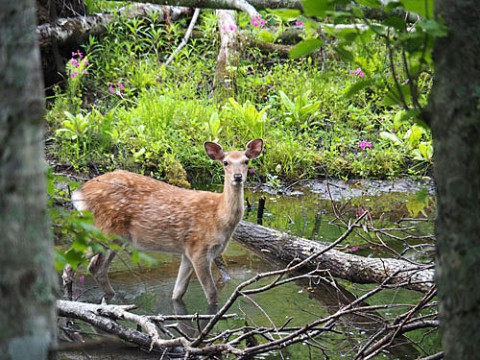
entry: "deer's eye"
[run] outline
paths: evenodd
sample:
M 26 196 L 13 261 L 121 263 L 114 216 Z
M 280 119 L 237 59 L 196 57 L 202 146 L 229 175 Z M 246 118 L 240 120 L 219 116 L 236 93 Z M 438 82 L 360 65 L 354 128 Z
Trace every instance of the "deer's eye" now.
M 245 160 L 244 164 L 245 163 L 247 166 L 249 164 L 249 160 Z
M 223 163 L 225 167 L 226 166 L 229 164 L 228 161 L 224 161 Z

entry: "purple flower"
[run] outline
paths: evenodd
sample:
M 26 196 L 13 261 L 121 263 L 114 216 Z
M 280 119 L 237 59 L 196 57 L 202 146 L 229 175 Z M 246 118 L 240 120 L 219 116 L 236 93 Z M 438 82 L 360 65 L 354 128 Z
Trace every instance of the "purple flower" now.
M 71 76 L 72 79 L 76 77 L 78 74 L 78 72 L 76 71 L 74 72 L 72 72 L 70 76 Z
M 248 172 L 249 170 L 249 174 L 253 175 L 255 173 L 255 169 L 253 168 L 249 168 Z
M 117 81 L 117 84 L 120 90 L 123 90 L 124 89 L 124 85 L 119 81 L 118 83 Z
M 229 25 L 229 30 L 233 32 L 234 31 L 236 30 L 236 26 L 232 24 Z
M 298 26 L 304 26 L 304 23 L 301 21 L 297 19 L 295 22 L 295 25 Z
M 110 84 L 109 88 L 109 92 L 113 94 L 114 92 L 115 94 L 115 90 L 113 84 Z
M 88 66 L 89 62 L 88 63 L 88 59 L 86 59 L 83 61 L 83 65 L 86 66 Z
M 363 150 L 365 150 L 367 148 L 372 148 L 372 143 L 368 141 L 364 141 L 362 140 L 358 145 L 358 147 L 362 149 Z
M 83 70 L 82 72 L 85 76 L 87 74 L 87 70 Z

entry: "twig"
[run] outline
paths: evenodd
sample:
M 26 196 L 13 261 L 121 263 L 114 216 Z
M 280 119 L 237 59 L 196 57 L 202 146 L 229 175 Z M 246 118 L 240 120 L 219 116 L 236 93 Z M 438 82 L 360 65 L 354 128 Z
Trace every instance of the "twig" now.
M 186 32 L 180 44 L 179 45 L 173 52 L 169 57 L 165 63 L 165 66 L 168 66 L 173 60 L 178 53 L 187 43 L 190 37 L 194 27 L 196 23 L 200 12 L 200 8 L 196 8 Z

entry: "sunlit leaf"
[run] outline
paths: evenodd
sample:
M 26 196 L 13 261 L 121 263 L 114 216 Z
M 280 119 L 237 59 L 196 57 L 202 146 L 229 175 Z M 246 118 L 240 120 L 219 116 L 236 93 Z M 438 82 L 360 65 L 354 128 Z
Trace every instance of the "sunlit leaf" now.
M 396 135 L 392 133 L 384 131 L 383 130 L 380 134 L 380 137 L 386 140 L 388 140 L 397 145 L 402 145 L 403 143 L 401 139 Z
M 278 16 L 280 18 L 285 21 L 290 21 L 290 20 L 298 18 L 301 14 L 300 10 L 294 9 L 272 9 L 268 11 L 274 15 Z
M 323 42 L 322 40 L 318 39 L 308 39 L 300 42 L 291 50 L 290 51 L 290 57 L 294 59 L 302 57 L 308 55 L 322 46 Z

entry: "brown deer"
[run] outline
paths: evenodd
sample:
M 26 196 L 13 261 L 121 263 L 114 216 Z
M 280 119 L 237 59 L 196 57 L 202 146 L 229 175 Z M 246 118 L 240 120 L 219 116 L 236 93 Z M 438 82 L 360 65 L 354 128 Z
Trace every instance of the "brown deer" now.
M 246 150 L 225 152 L 219 144 L 212 142 L 205 142 L 204 146 L 209 158 L 222 162 L 224 171 L 224 191 L 220 193 L 182 189 L 151 178 L 124 171 L 110 172 L 90 180 L 72 194 L 72 199 L 75 209 L 92 211 L 96 226 L 105 233 L 118 235 L 128 240 L 140 249 L 178 254 L 182 255 L 181 262 L 172 297 L 175 300 L 180 300 L 186 292 L 192 273 L 195 271 L 209 304 L 215 304 L 218 300 L 216 287 L 211 272 L 212 261 L 224 250 L 233 232 L 243 216 L 244 200 L 244 184 L 246 180 L 249 160 L 257 158 L 263 150 L 263 139 L 255 139 L 246 144 Z M 97 254 L 90 261 L 89 269 L 95 280 L 104 292 L 107 300 L 112 298 L 115 294 L 108 277 L 108 268 L 116 253 L 113 249 L 106 252 Z M 68 277 L 64 274 L 64 287 Z

